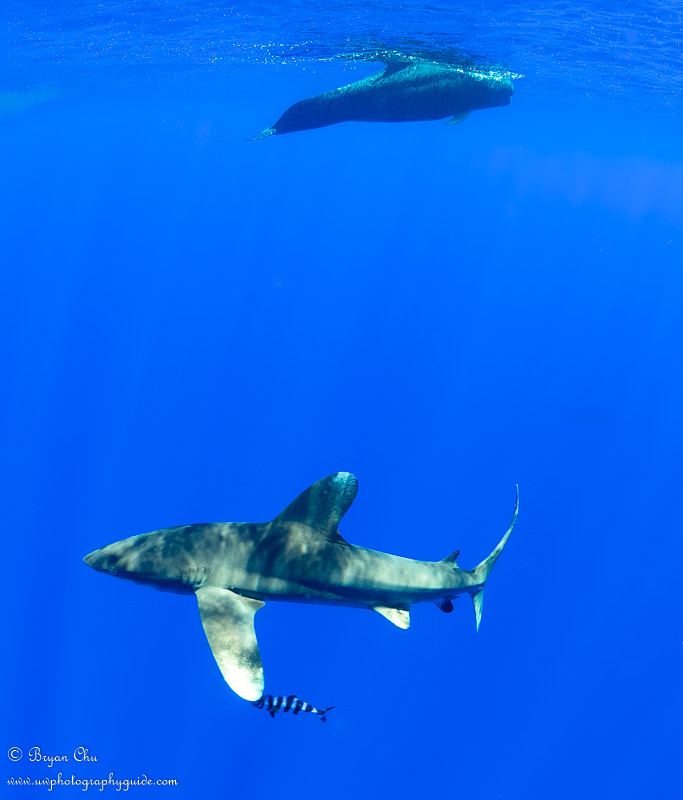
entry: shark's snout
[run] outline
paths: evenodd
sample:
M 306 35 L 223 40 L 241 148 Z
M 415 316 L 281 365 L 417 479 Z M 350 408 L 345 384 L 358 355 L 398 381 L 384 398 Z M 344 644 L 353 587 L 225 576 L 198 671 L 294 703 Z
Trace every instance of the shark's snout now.
M 97 563 L 100 550 L 98 549 L 88 554 L 83 558 L 83 562 L 89 566 L 96 568 Z
M 86 555 L 83 559 L 84 563 L 96 570 L 100 571 L 109 572 L 116 575 L 116 569 L 118 565 L 118 557 L 111 551 L 111 546 L 101 548 L 97 549 Z

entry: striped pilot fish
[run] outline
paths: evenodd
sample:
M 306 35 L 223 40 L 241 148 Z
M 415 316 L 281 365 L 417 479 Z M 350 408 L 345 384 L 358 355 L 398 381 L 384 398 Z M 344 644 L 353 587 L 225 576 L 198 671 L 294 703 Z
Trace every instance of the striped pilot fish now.
M 318 709 L 306 702 L 298 698 L 294 695 L 285 696 L 275 696 L 269 695 L 264 695 L 257 701 L 253 701 L 252 705 L 259 709 L 265 708 L 273 719 L 278 711 L 288 712 L 291 710 L 295 716 L 301 712 L 312 713 L 320 717 L 322 722 L 326 722 L 326 713 L 331 710 L 335 706 L 322 709 Z

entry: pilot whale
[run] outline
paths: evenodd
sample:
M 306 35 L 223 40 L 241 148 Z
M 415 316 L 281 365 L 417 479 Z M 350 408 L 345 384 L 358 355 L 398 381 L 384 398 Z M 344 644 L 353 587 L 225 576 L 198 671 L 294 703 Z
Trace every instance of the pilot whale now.
M 423 63 L 400 63 L 389 65 L 381 72 L 335 90 L 299 101 L 286 110 L 274 125 L 261 132 L 252 141 L 275 135 L 327 126 L 345 121 L 396 122 L 434 120 L 450 117 L 449 124 L 464 121 L 471 111 L 510 104 L 514 86 L 509 76 L 466 71 L 460 68 Z
M 342 538 L 337 526 L 357 495 L 357 480 L 351 473 L 339 472 L 312 484 L 272 521 L 261 523 L 209 523 L 185 525 L 130 537 L 91 552 L 82 560 L 98 571 L 164 590 L 196 596 L 203 626 L 215 659 L 228 685 L 241 697 L 274 715 L 277 710 L 312 711 L 324 720 L 327 709 L 317 709 L 292 695 L 288 698 L 264 696 L 264 676 L 254 626 L 254 616 L 266 601 L 285 601 L 372 609 L 400 628 L 409 628 L 411 605 L 422 602 L 434 602 L 445 612 L 453 611 L 453 599 L 466 594 L 473 599 L 477 631 L 480 625 L 484 586 L 516 523 L 519 501 L 518 491 L 511 525 L 493 552 L 473 570 L 461 569 L 456 562 L 459 551 L 438 562 L 417 561 L 352 545 Z

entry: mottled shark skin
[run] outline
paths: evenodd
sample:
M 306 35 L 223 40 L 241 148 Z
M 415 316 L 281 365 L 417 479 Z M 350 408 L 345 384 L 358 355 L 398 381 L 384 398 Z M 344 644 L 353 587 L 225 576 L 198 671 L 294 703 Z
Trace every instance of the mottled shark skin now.
M 324 478 L 308 488 L 272 521 L 260 523 L 209 523 L 180 526 L 134 536 L 93 551 L 83 561 L 96 570 L 168 591 L 196 595 L 207 639 L 225 680 L 240 697 L 253 702 L 263 697 L 263 671 L 254 628 L 254 614 L 268 601 L 284 601 L 356 607 L 375 610 L 400 628 L 408 628 L 410 606 L 422 602 L 435 602 L 443 611 L 452 611 L 452 599 L 468 593 L 474 601 L 477 629 L 481 618 L 484 585 L 514 526 L 518 510 L 518 494 L 512 524 L 491 555 L 472 570 L 461 570 L 456 563 L 457 552 L 437 563 L 414 560 L 351 545 L 338 532 L 338 524 L 354 500 L 357 490 L 356 477 L 342 471 Z
M 381 72 L 333 91 L 307 98 L 292 105 L 272 127 L 266 129 L 251 140 L 257 140 L 270 136 L 322 127 L 348 121 L 393 122 L 436 120 L 451 117 L 450 123 L 462 122 L 471 111 L 510 104 L 514 85 L 509 77 L 468 72 L 458 68 L 419 63 L 389 65 Z

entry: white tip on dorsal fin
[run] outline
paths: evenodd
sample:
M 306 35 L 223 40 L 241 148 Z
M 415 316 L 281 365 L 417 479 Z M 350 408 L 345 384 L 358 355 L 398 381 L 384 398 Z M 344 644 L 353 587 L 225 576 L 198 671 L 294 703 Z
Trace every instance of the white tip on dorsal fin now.
M 410 625 L 410 621 L 409 610 L 382 606 L 376 606 L 372 609 L 374 610 L 398 627 L 402 629 L 408 629 Z
M 457 124 L 462 122 L 466 120 L 470 113 L 470 111 L 468 110 L 455 115 L 451 119 L 446 121 L 444 124 L 446 125 Z

